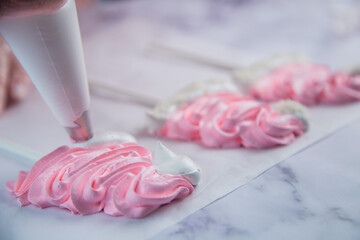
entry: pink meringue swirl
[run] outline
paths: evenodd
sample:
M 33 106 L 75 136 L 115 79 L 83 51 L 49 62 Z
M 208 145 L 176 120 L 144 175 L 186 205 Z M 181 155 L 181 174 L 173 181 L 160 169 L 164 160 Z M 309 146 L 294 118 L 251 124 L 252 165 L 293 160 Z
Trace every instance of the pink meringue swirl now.
M 145 148 L 133 143 L 127 143 L 120 145 L 116 145 L 94 149 L 61 147 L 42 158 L 34 164 L 30 172 L 21 171 L 16 181 L 8 182 L 7 189 L 15 195 L 22 206 L 32 204 L 42 208 L 55 206 L 67 209 L 76 214 L 86 215 L 104 211 L 107 215 L 135 218 L 144 217 L 158 208 L 162 205 L 167 204 L 174 200 L 184 198 L 193 192 L 193 186 L 184 177 L 174 175 L 157 173 L 152 165 L 151 153 Z
M 236 93 L 219 93 L 207 95 L 200 97 L 174 112 L 166 121 L 160 130 L 155 133 L 159 136 L 163 136 L 174 139 L 188 141 L 197 141 L 206 147 L 219 148 L 227 148 L 242 147 L 258 149 L 290 144 L 292 142 L 305 131 L 306 125 L 297 117 L 290 114 L 283 114 L 273 109 L 268 105 L 262 104 L 248 97 L 242 97 Z
M 328 67 L 323 65 L 306 63 L 298 63 L 294 64 L 289 64 L 279 67 L 265 75 L 251 86 L 250 90 L 250 94 L 257 99 L 268 102 L 270 102 L 287 99 L 294 100 L 306 105 L 314 105 L 322 103 L 329 104 L 335 104 L 355 101 L 360 99 L 360 76 L 351 76 L 340 72 L 332 73 Z

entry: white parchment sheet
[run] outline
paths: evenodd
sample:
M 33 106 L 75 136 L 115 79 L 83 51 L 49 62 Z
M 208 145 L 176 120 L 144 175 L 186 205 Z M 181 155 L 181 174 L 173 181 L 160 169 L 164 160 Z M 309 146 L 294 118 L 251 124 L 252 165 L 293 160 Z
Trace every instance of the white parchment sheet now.
M 20 208 L 14 199 L 7 192 L 4 185 L 6 181 L 16 179 L 18 170 L 29 170 L 31 166 L 0 157 L 0 239 L 128 239 L 144 239 L 152 236 L 241 186 L 281 161 L 322 139 L 360 117 L 360 104 L 356 103 L 342 106 L 323 106 L 310 108 L 310 130 L 295 142 L 289 146 L 267 150 L 225 149 L 220 150 L 208 149 L 193 143 L 161 140 L 175 152 L 189 155 L 200 165 L 203 174 L 201 182 L 192 195 L 185 199 L 163 207 L 153 214 L 143 219 L 133 220 L 120 217 L 111 217 L 101 213 L 89 216 L 75 216 L 64 210 L 53 208 L 42 210 L 32 206 Z M 228 73 L 168 56 L 162 56 L 146 50 L 153 40 L 170 41 L 174 44 L 185 44 L 184 48 L 191 49 L 214 56 L 218 56 L 227 61 L 234 59 L 246 63 L 246 59 L 254 59 L 254 56 L 247 56 L 207 44 L 198 40 L 178 40 L 172 32 L 139 20 L 130 20 L 101 31 L 95 36 L 84 40 L 84 45 L 88 72 L 90 76 L 98 81 L 102 81 L 145 93 L 161 99 L 172 94 L 190 82 L 212 78 L 231 78 Z M 69 141 L 47 109 L 38 94 L 34 91 L 25 103 L 8 111 L 0 120 L 0 131 L 2 137 L 46 153 Z M 91 116 L 95 130 L 109 129 L 125 131 L 135 135 L 141 145 L 153 150 L 159 139 L 147 136 L 143 131 L 147 123 L 146 107 L 123 100 L 107 99 L 92 95 Z

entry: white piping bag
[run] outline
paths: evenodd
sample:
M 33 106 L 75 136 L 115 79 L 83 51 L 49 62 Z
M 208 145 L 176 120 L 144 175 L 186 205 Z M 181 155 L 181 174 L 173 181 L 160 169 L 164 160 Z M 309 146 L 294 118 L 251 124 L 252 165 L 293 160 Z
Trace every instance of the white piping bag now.
M 0 19 L 0 32 L 9 45 L 23 67 L 49 107 L 61 125 L 66 128 L 71 138 L 75 142 L 85 141 L 91 138 L 92 134 L 87 115 L 90 100 L 84 59 L 76 9 L 74 0 L 68 0 L 62 7 L 55 11 L 50 13 L 44 13 L 30 16 L 14 18 Z

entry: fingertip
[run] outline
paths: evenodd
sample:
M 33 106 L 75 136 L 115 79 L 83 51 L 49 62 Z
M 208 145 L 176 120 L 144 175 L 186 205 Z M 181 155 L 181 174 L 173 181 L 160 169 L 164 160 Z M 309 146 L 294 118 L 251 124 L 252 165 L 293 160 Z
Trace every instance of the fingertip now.
M 26 73 L 18 62 L 14 56 L 10 77 L 9 96 L 11 100 L 15 101 L 19 101 L 25 98 L 25 97 L 29 91 L 31 84 L 31 82 L 29 78 Z

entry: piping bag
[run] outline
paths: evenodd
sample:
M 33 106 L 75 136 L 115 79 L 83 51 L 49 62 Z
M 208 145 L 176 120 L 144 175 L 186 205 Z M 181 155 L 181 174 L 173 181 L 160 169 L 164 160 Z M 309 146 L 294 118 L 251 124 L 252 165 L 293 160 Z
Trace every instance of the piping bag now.
M 65 127 L 73 142 L 81 142 L 86 141 L 92 137 L 92 132 L 88 116 L 88 112 L 90 100 L 84 59 L 77 14 L 74 0 L 68 0 L 62 7 L 50 13 L 44 13 L 23 17 L 0 19 L 0 32 L 38 90 L 48 106 L 60 124 Z

